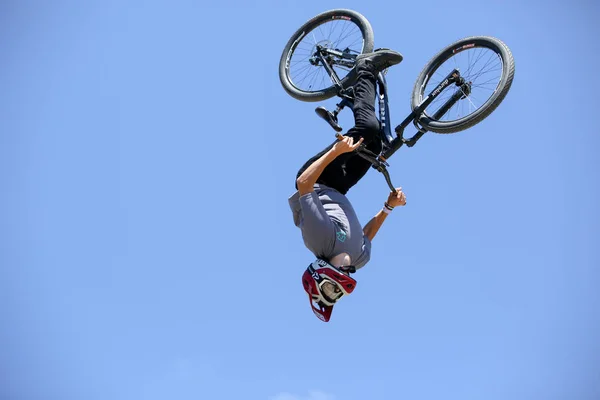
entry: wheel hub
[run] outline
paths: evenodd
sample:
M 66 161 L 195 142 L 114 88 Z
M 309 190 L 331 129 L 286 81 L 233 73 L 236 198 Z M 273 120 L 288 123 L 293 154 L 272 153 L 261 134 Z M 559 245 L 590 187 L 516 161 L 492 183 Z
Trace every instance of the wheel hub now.
M 321 40 L 313 46 L 312 50 L 313 56 L 309 60 L 311 64 L 315 66 L 319 66 L 320 62 L 318 55 L 320 51 L 321 53 L 326 49 L 332 48 L 332 42 L 328 40 Z M 331 55 L 321 55 L 330 64 L 333 59 Z

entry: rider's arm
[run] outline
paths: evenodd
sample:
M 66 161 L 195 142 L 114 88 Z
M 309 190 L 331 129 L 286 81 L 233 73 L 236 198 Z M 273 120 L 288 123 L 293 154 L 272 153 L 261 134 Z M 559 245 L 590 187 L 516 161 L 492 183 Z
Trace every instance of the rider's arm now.
M 356 150 L 363 143 L 363 138 L 360 138 L 355 144 L 353 138 L 349 136 L 346 136 L 334 144 L 334 146 L 308 167 L 296 180 L 297 185 L 300 196 L 312 192 L 314 189 L 314 185 L 324 170 L 338 155 Z
M 315 189 L 313 187 L 325 168 L 338 156 L 337 152 L 332 148 L 324 154 L 307 168 L 303 172 L 296 180 L 297 185 L 300 196 L 311 192 Z
M 381 210 L 364 226 L 363 231 L 364 235 L 372 241 L 375 236 L 379 230 L 388 215 Z
M 396 191 L 390 193 L 386 202 L 383 209 L 378 212 L 365 226 L 363 230 L 364 235 L 372 241 L 375 236 L 379 230 L 386 218 L 393 208 L 399 206 L 404 206 L 406 203 L 406 197 L 401 188 L 396 188 Z

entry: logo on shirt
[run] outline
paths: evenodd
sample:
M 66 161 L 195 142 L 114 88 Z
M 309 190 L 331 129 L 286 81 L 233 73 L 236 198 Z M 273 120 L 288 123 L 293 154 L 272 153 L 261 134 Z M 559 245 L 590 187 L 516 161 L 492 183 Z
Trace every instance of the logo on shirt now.
M 344 242 L 345 242 L 347 236 L 345 232 L 343 231 L 338 231 L 336 234 L 336 236 L 337 240 L 343 243 Z

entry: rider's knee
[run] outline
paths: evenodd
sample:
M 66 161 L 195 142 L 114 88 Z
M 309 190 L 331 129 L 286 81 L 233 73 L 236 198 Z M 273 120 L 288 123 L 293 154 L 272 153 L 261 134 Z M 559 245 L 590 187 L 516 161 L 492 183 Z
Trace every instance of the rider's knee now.
M 379 121 L 374 118 L 365 120 L 359 122 L 357 121 L 356 127 L 364 136 L 371 137 L 375 137 L 379 133 L 380 127 Z

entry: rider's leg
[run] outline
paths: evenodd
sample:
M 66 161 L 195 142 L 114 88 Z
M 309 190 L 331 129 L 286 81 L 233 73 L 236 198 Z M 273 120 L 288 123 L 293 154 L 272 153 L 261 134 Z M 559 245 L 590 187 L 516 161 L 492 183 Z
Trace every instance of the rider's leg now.
M 358 79 L 354 87 L 354 101 L 353 112 L 355 120 L 355 126 L 348 131 L 344 136 L 352 136 L 356 142 L 362 137 L 364 145 L 373 152 L 378 154 L 381 150 L 381 142 L 379 138 L 379 122 L 375 114 L 376 76 L 382 70 L 400 62 L 403 58 L 400 54 L 393 51 L 385 50 L 384 51 L 360 55 L 357 58 L 356 68 Z M 354 153 L 346 153 L 339 156 L 327 166 L 317 181 L 335 189 L 344 194 L 365 175 L 371 165 L 370 163 Z M 332 144 L 306 162 L 298 173 L 297 178 L 309 166 L 331 148 Z
M 380 130 L 380 123 L 375 114 L 376 86 L 376 76 L 377 72 L 372 66 L 364 64 L 357 71 L 359 78 L 354 87 L 354 94 L 355 98 L 353 108 L 355 124 L 344 136 L 352 136 L 355 142 L 362 138 L 367 149 L 377 154 L 381 151 L 381 142 L 379 138 Z M 370 162 L 353 153 L 345 153 L 332 162 L 323 172 L 320 179 L 324 184 L 337 189 L 340 193 L 344 194 L 364 176 L 371 166 Z
M 353 109 L 355 124 L 344 136 L 352 136 L 356 142 L 362 137 L 364 143 L 368 149 L 378 154 L 381 150 L 381 143 L 378 139 L 379 131 L 379 122 L 376 117 L 374 105 L 376 94 L 376 71 L 369 65 L 364 64 L 357 69 L 358 79 L 354 87 L 354 104 Z M 344 194 L 367 172 L 371 164 L 367 161 L 353 153 L 346 153 L 339 156 L 325 168 L 317 182 L 333 188 Z M 299 171 L 297 177 L 315 161 L 332 148 L 335 142 L 307 161 Z

